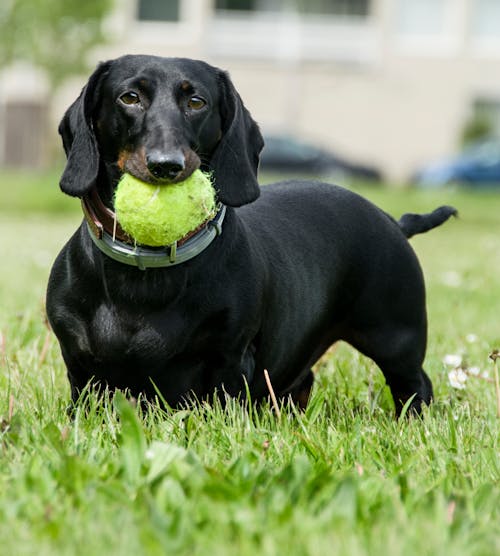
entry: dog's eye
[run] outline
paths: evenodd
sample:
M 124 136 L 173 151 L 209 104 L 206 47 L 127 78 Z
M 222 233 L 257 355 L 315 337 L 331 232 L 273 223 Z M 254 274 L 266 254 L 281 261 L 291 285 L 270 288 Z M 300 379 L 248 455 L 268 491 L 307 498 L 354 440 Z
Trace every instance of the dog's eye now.
M 119 98 L 121 102 L 127 105 L 131 105 L 140 103 L 140 98 L 138 94 L 132 91 L 128 91 L 120 96 Z
M 202 98 L 198 96 L 193 96 L 189 98 L 188 103 L 188 107 L 193 110 L 199 110 L 203 108 L 206 104 L 206 101 Z

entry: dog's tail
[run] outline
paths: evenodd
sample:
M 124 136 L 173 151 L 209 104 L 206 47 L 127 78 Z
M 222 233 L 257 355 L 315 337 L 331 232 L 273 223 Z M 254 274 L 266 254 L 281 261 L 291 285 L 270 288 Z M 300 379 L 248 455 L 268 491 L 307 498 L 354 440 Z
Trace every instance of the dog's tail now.
M 408 213 L 403 215 L 398 222 L 399 226 L 406 237 L 409 238 L 417 234 L 426 232 L 442 224 L 452 216 L 457 216 L 458 212 L 454 207 L 448 206 L 441 206 L 430 213 L 424 214 L 418 214 Z

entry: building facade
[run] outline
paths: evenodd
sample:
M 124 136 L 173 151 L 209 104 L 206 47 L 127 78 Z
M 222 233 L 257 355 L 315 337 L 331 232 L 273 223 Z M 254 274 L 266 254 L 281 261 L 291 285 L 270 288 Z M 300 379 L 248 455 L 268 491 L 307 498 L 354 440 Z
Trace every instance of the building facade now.
M 265 132 L 284 132 L 322 144 L 343 155 L 378 165 L 392 181 L 404 181 L 416 165 L 456 151 L 464 124 L 477 115 L 487 118 L 500 134 L 500 0 L 117 0 L 117 8 L 106 22 L 110 44 L 91 54 L 94 61 L 129 53 L 145 53 L 198 58 L 228 70 L 246 105 Z M 77 91 L 74 83 L 65 93 L 68 103 Z

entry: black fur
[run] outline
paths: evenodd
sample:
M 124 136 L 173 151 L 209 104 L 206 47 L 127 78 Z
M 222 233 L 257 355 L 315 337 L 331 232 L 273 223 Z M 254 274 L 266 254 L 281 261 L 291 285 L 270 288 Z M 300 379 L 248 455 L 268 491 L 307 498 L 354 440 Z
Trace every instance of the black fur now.
M 362 197 L 336 186 L 305 181 L 279 183 L 263 188 L 260 197 L 256 176 L 262 137 L 226 73 L 203 62 L 142 56 L 126 56 L 100 65 L 59 126 L 68 160 L 60 185 L 66 193 L 81 197 L 95 185 L 106 204 L 112 205 L 113 189 L 124 170 L 153 183 L 169 183 L 149 173 L 147 161 L 151 158 L 185 160 L 181 173 L 169 181 L 182 181 L 198 167 L 213 172 L 220 199 L 229 206 L 222 234 L 199 256 L 174 268 L 141 270 L 110 260 L 94 246 L 83 224 L 59 254 L 52 271 L 47 294 L 47 313 L 61 346 L 75 401 L 89 380 L 154 398 L 156 386 L 170 405 L 181 405 L 194 396 L 200 399 L 212 397 L 214 391 L 237 395 L 245 392 L 245 380 L 254 401 L 268 395 L 263 373 L 267 369 L 277 396 L 291 396 L 304 405 L 312 382 L 311 366 L 333 342 L 343 339 L 374 360 L 382 370 L 391 389 L 398 413 L 412 395 L 411 408 L 417 411 L 432 398 L 432 384 L 422 368 L 426 347 L 427 330 L 424 283 L 419 263 L 405 236 L 424 231 L 444 221 L 450 209 L 424 216 L 403 217 L 400 225 Z
M 404 214 L 400 219 L 398 223 L 406 237 L 410 238 L 417 234 L 426 232 L 442 224 L 452 216 L 457 216 L 458 212 L 454 207 L 446 206 L 441 206 L 430 213 L 421 215 L 412 213 Z

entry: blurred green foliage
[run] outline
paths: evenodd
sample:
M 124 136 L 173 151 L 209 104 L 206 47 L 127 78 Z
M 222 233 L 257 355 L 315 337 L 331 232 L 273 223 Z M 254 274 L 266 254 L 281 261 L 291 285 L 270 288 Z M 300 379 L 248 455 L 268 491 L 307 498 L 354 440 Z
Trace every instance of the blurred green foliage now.
M 46 70 L 52 86 L 57 86 L 68 76 L 80 73 L 87 69 L 86 56 L 90 48 L 107 40 L 101 22 L 114 4 L 114 0 L 1 0 L 0 5 L 0 67 L 5 66 L 15 61 L 27 61 Z
M 62 169 L 58 167 L 49 171 L 35 172 L 27 170 L 0 170 L 0 182 L 2 186 L 2 194 L 0 198 L 0 218 L 4 215 L 48 214 L 52 215 L 77 213 L 81 212 L 79 199 L 62 194 L 58 185 Z
M 494 126 L 492 121 L 483 115 L 475 115 L 465 122 L 461 135 L 460 147 L 464 147 L 481 140 L 486 139 L 492 135 L 494 131 Z

